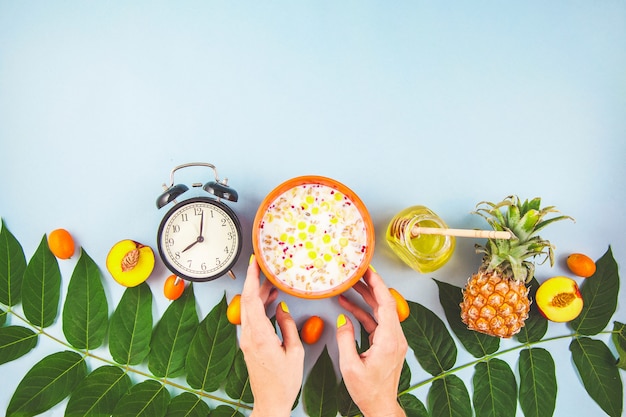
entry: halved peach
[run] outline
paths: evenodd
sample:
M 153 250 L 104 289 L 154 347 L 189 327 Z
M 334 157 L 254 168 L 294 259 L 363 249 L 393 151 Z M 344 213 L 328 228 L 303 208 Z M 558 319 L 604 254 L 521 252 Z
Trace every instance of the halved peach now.
M 106 263 L 106 267 L 114 279 L 120 284 L 127 287 L 134 287 L 142 283 L 149 277 L 153 270 L 155 263 L 154 253 L 151 247 L 139 243 L 132 240 L 126 239 L 118 242 L 112 247 L 107 256 Z
M 573 320 L 581 313 L 583 306 L 583 299 L 576 281 L 568 277 L 562 276 L 557 276 L 549 279 L 542 283 L 537 290 L 535 298 L 538 307 L 541 313 L 549 320 L 556 322 L 567 322 Z

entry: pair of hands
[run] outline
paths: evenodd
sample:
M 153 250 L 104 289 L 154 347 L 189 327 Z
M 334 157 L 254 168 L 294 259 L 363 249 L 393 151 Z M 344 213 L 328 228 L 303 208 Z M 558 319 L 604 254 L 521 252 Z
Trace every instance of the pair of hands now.
M 373 316 L 343 296 L 339 296 L 339 304 L 353 315 L 370 335 L 370 348 L 362 354 L 356 352 L 354 326 L 349 318 L 341 313 L 337 320 L 337 340 L 339 352 L 339 366 L 347 389 L 355 403 L 365 416 L 387 417 L 406 416 L 397 401 L 397 390 L 400 376 L 407 349 L 407 343 L 398 319 L 395 301 L 379 275 L 369 267 L 362 280 L 353 287 L 371 308 Z M 252 417 L 272 417 L 289 416 L 303 380 L 304 348 L 300 340 L 297 327 L 284 302 L 279 303 L 276 310 L 276 319 L 283 337 L 281 342 L 265 313 L 265 307 L 277 299 L 278 292 L 267 279 L 260 284 L 260 268 L 252 256 L 241 297 L 241 329 L 240 344 L 248 369 L 251 387 L 255 401 Z

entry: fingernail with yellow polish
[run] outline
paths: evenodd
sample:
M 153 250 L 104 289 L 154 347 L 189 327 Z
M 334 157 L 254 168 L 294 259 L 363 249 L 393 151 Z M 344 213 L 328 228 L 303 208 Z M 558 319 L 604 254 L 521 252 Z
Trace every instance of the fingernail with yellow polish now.
M 255 255 L 253 254 L 252 253 L 249 260 L 249 264 L 252 264 L 255 260 Z
M 284 301 L 281 301 L 280 304 L 280 306 L 283 311 L 283 312 L 288 313 L 289 313 L 289 311 L 288 307 Z
M 339 328 L 345 325 L 347 322 L 346 316 L 344 314 L 340 314 L 337 318 L 336 324 L 337 328 Z
M 372 271 L 376 273 L 377 272 L 375 268 L 370 264 L 369 267 Z

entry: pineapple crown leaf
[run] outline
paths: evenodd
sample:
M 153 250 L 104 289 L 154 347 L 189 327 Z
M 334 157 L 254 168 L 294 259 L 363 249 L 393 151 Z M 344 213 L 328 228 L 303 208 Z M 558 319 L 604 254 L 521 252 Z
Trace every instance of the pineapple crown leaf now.
M 567 219 L 572 220 L 574 223 L 575 221 L 574 217 L 564 215 L 545 220 L 537 224 L 536 228 L 535 226 L 535 231 L 538 231 L 544 228 L 548 225 L 554 222 Z
M 524 262 L 514 256 L 510 255 L 506 258 L 510 265 L 512 274 L 514 279 L 519 282 L 527 282 L 529 270 L 525 267 Z
M 508 196 L 504 200 L 497 204 L 485 201 L 478 204 L 476 210 L 472 214 L 477 214 L 484 218 L 494 230 L 500 231 L 505 230 L 510 231 L 519 241 L 524 242 L 528 240 L 539 231 L 554 222 L 566 219 L 575 220 L 569 216 L 559 216 L 549 219 L 543 219 L 548 215 L 552 213 L 559 213 L 554 206 L 548 206 L 540 209 L 541 199 L 537 197 L 531 200 L 526 200 L 523 202 L 516 196 Z M 506 208 L 505 214 L 501 209 Z
M 479 270 L 490 273 L 496 271 L 502 276 L 515 281 L 520 282 L 529 283 L 534 276 L 535 267 L 533 262 L 525 261 L 521 261 L 513 255 L 505 256 L 493 256 L 486 254 L 483 259 L 483 263 Z M 502 266 L 506 264 L 506 268 Z
M 513 236 L 510 240 L 498 239 L 488 239 L 486 246 L 475 245 L 477 253 L 483 253 L 482 270 L 492 271 L 496 270 L 507 277 L 520 281 L 528 282 L 534 277 L 534 263 L 527 259 L 542 255 L 546 256 L 540 263 L 550 260 L 550 265 L 554 265 L 554 247 L 549 241 L 541 238 L 537 233 L 551 223 L 566 219 L 575 220 L 571 217 L 563 215 L 547 219 L 545 217 L 552 213 L 558 213 L 554 206 L 540 207 L 541 199 L 537 197 L 531 200 L 522 201 L 516 196 L 509 196 L 497 204 L 485 201 L 478 204 L 474 213 L 484 218 L 494 230 L 511 232 Z
M 522 205 L 522 211 L 527 211 L 532 209 L 536 210 L 540 210 L 541 199 L 537 197 L 529 201 L 527 199 Z
M 483 208 L 479 208 L 471 214 L 477 214 L 484 218 L 494 230 L 499 230 L 497 231 L 505 230 L 503 226 L 505 223 L 504 217 L 503 217 L 501 212 L 497 209 L 489 210 Z

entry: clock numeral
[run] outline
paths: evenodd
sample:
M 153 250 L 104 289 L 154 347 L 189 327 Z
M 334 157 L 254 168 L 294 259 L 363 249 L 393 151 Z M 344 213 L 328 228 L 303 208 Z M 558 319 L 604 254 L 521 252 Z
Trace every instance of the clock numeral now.
M 181 255 L 180 257 L 180 252 L 175 252 L 174 254 L 174 258 L 176 259 L 180 259 Z
M 173 233 L 177 233 L 180 232 L 180 226 L 178 225 L 173 225 L 172 228 Z M 172 240 L 171 240 L 172 242 L 174 241 Z
M 188 220 L 188 214 L 186 213 L 182 213 L 181 215 L 181 219 L 183 222 L 187 222 Z
M 233 240 L 234 238 L 234 232 L 228 232 L 227 235 L 227 239 L 229 240 Z
M 220 265 L 221 263 L 221 261 L 219 257 L 217 257 L 216 260 L 216 265 Z
M 227 254 L 229 254 L 229 248 L 227 245 L 224 249 L 224 252 Z
M 212 210 L 210 210 L 210 217 L 213 218 L 214 218 L 214 211 Z
M 206 263 L 204 262 L 200 264 L 200 268 L 202 271 L 206 271 L 208 269 Z M 191 260 L 187 260 L 187 264 L 189 269 L 194 269 L 192 268 L 193 264 L 193 261 Z
M 173 238 L 169 238 L 167 241 L 167 246 L 171 246 L 170 247 L 174 245 L 174 240 Z
M 199 207 L 195 207 L 194 210 L 195 215 L 198 216 L 202 215 L 203 209 Z
M 227 225 L 227 219 L 223 218 L 221 219 L 222 227 L 226 227 Z

